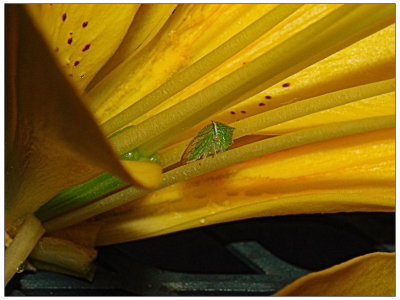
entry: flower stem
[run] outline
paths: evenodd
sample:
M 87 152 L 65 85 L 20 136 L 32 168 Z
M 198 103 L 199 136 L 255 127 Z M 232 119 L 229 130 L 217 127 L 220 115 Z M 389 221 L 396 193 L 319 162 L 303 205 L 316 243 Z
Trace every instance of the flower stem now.
M 10 246 L 9 246 L 5 252 L 5 286 L 17 271 L 19 267 L 26 259 L 38 241 L 45 231 L 40 222 L 34 215 L 30 215 L 26 217 L 26 218 Z
M 61 192 L 44 204 L 35 213 L 40 220 L 45 221 L 80 205 L 84 204 L 101 196 L 109 192 L 126 184 L 124 181 L 108 173 L 105 173 L 87 182 L 70 188 Z
M 218 154 L 214 157 L 209 157 L 202 160 L 187 164 L 165 173 L 163 178 L 163 182 L 160 188 L 168 186 L 181 181 L 237 163 L 263 155 L 303 145 L 354 134 L 386 128 L 395 127 L 395 115 L 390 116 L 377 117 L 326 125 L 305 129 L 253 143 L 224 152 Z M 67 227 L 104 212 L 132 201 L 147 194 L 146 190 L 130 187 L 86 206 L 46 222 L 44 225 L 47 230 L 52 231 Z

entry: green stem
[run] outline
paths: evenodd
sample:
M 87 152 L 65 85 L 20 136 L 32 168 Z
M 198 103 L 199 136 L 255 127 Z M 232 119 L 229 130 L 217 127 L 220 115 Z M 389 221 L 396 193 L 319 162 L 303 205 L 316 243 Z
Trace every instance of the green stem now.
M 87 182 L 70 188 L 61 192 L 51 199 L 45 204 L 39 208 L 39 209 L 35 214 L 40 220 L 45 221 L 55 217 L 69 210 L 91 201 L 115 189 L 127 185 L 124 181 L 108 173 L 105 173 Z
M 177 135 L 222 109 L 246 98 L 276 83 L 294 73 L 384 27 L 394 22 L 394 5 L 352 5 L 348 4 L 341 7 L 264 54 L 194 95 L 113 138 L 110 140 L 116 150 L 120 153 L 124 153 L 130 149 L 137 148 L 144 154 L 153 153 L 167 144 Z
M 224 152 L 218 154 L 214 157 L 209 157 L 202 160 L 187 164 L 172 170 L 164 174 L 163 182 L 160 188 L 168 186 L 181 181 L 237 163 L 252 159 L 256 157 L 291 148 L 345 136 L 381 129 L 390 128 L 395 126 L 395 115 L 389 116 L 377 117 L 326 125 L 305 129 L 253 143 Z M 79 209 L 63 215 L 47 222 L 44 225 L 47 230 L 52 231 L 67 227 L 132 201 L 150 192 L 140 189 L 132 187 L 123 190 Z
M 216 49 L 195 63 L 191 65 L 182 71 L 175 74 L 166 82 L 158 88 L 114 117 L 104 123 L 102 126 L 105 133 L 109 134 L 121 128 L 128 123 L 133 121 L 143 114 L 162 102 L 182 90 L 238 52 L 254 41 L 298 9 L 302 5 L 296 4 L 284 5 L 280 5 L 231 38 Z
M 35 214 L 41 221 L 45 221 L 55 217 L 67 211 L 89 202 L 127 184 L 119 178 L 108 173 L 105 173 L 87 182 L 67 189 L 61 192 L 44 204 L 39 209 Z M 121 156 L 121 160 L 147 161 L 159 163 L 159 158 L 157 153 L 150 156 L 143 156 L 137 151 L 133 150 Z M 115 136 L 131 127 L 127 127 L 112 135 Z

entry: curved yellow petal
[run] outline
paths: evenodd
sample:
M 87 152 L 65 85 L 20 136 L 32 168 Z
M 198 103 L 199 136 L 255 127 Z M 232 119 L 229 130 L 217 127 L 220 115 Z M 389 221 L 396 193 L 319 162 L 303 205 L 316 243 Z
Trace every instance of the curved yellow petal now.
M 99 232 L 97 244 L 101 245 L 133 240 L 200 226 L 254 217 L 294 214 L 342 212 L 347 211 L 393 211 L 395 190 L 395 154 L 394 129 L 385 129 L 336 139 L 282 151 L 238 164 L 197 177 L 162 189 L 96 218 L 105 224 Z
M 114 53 L 123 39 L 140 5 L 135 4 L 29 4 L 27 8 L 53 52 L 58 59 L 60 65 L 69 78 L 72 80 L 79 91 L 83 91 L 88 84 L 101 68 Z
M 87 108 L 82 103 L 81 99 L 59 70 L 40 35 L 35 29 L 23 6 L 10 5 L 7 11 L 7 31 L 9 39 L 6 55 L 10 62 L 7 66 L 7 78 L 10 78 L 6 101 L 15 117 L 10 117 L 7 124 L 9 141 L 6 162 L 6 197 L 5 208 L 6 228 L 13 226 L 27 214 L 33 212 L 58 192 L 66 188 L 83 182 L 106 170 L 129 182 L 135 183 L 128 170 L 121 165 L 117 156 L 101 132 Z M 155 170 L 159 173 L 159 166 L 155 166 Z M 12 44 L 13 39 L 18 44 Z
M 175 9 L 178 4 L 142 4 L 135 17 L 123 41 L 117 50 L 104 67 L 103 67 L 90 84 L 88 90 L 93 87 L 115 68 L 120 64 L 139 53 L 155 36 L 166 22 Z
M 324 270 L 306 275 L 298 279 L 281 290 L 273 295 L 275 296 L 395 296 L 395 276 L 396 270 L 395 253 L 389 253 L 377 252 L 358 257 Z
M 155 189 L 161 184 L 162 180 L 162 167 L 158 164 L 142 161 L 132 161 L 122 160 L 121 163 L 130 174 L 134 180 L 138 185 L 148 189 Z

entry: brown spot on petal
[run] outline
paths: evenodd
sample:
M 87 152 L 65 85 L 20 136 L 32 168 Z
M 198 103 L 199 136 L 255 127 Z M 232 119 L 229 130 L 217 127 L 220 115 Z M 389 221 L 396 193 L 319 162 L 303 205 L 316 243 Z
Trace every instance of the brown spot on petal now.
M 87 27 L 88 23 L 88 21 L 86 21 L 82 23 L 82 27 L 84 28 Z
M 265 106 L 265 103 L 261 103 L 263 102 L 259 103 L 259 106 Z
M 92 45 L 88 44 L 87 45 L 86 44 L 82 50 L 82 52 L 87 51 L 90 47 Z
M 62 20 L 64 23 L 65 19 L 66 21 L 67 15 L 65 12 L 62 16 Z
M 230 114 L 234 115 L 236 113 L 233 111 L 231 111 Z
M 246 111 L 242 110 L 241 112 L 242 114 L 246 114 Z
M 74 63 L 74 67 L 78 66 L 80 62 L 81 61 L 75 61 Z
M 67 42 L 68 44 L 72 44 L 72 39 L 73 41 L 72 37 L 68 39 Z
M 272 97 L 268 95 L 264 97 L 266 98 L 264 99 L 271 99 Z
M 281 86 L 284 87 L 289 87 L 290 85 L 290 83 L 285 83 Z

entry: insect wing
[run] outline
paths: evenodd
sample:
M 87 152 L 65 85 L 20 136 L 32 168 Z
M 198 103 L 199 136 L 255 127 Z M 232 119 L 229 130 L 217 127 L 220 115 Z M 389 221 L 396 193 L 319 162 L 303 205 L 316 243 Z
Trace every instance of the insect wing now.
M 217 130 L 218 140 L 218 152 L 221 152 L 227 150 L 227 148 L 233 144 L 232 140 L 234 128 L 223 124 L 222 123 L 214 122 L 215 125 Z
M 203 128 L 193 140 L 189 144 L 182 156 L 181 163 L 185 163 L 206 157 L 208 155 L 210 143 L 212 143 L 214 134 L 213 133 L 213 126 L 210 124 Z
M 189 144 L 182 156 L 181 163 L 185 163 L 193 161 L 204 158 L 210 155 L 213 155 L 219 152 L 225 151 L 232 143 L 232 137 L 234 128 L 217 122 L 212 122 L 212 123 L 204 127 L 198 134 Z

